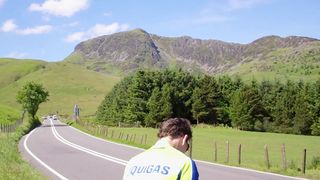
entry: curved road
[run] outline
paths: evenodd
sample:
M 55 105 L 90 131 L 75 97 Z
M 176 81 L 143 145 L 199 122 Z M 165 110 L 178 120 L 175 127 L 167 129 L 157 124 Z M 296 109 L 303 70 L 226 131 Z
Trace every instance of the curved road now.
M 94 180 L 104 179 L 117 180 L 122 178 L 123 171 L 128 160 L 135 155 L 143 151 L 142 149 L 136 148 L 107 141 L 97 138 L 82 132 L 74 128 L 55 120 L 48 119 L 44 121 L 43 125 L 35 129 L 21 139 L 19 146 L 20 151 L 23 157 L 46 176 L 52 179 L 72 179 L 81 180 L 96 179 Z M 291 177 L 245 169 L 220 165 L 201 161 L 196 161 L 200 176 L 200 179 L 206 180 L 207 179 L 242 180 L 254 180 L 258 179 L 267 180 L 286 180 L 301 179 Z

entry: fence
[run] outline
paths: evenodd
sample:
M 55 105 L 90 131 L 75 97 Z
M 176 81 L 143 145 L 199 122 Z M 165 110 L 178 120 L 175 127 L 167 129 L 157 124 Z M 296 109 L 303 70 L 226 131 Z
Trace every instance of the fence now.
M 18 127 L 22 124 L 24 119 L 25 113 L 27 111 L 23 111 L 21 117 L 22 118 L 18 120 L 13 124 L 0 124 L 0 133 L 10 133 L 14 132 L 17 128 Z
M 281 167 L 283 171 L 286 171 L 288 167 L 288 164 L 286 156 L 286 149 L 285 144 L 282 144 L 280 149 L 281 153 Z M 264 154 L 265 167 L 270 170 L 271 166 L 269 152 L 268 146 L 269 145 L 265 144 L 263 149 L 264 149 L 263 155 Z M 305 148 L 304 148 L 301 155 L 302 155 L 301 170 L 299 168 L 299 171 L 302 171 L 303 174 L 305 174 L 306 170 L 307 149 Z M 225 150 L 225 161 L 223 161 L 227 164 L 229 163 L 230 155 L 230 146 L 229 141 L 226 141 L 226 144 L 223 146 L 226 146 L 224 150 Z M 237 165 L 240 166 L 241 166 L 241 162 L 242 156 L 241 152 L 242 150 L 242 145 L 240 144 L 238 144 L 237 155 L 236 154 L 237 161 Z M 218 158 L 218 146 L 216 140 L 213 144 L 213 161 L 216 162 L 217 162 Z
M 246 163 L 247 159 L 246 155 L 247 147 L 240 143 L 233 146 L 229 145 L 233 142 L 228 141 L 219 144 L 217 141 L 213 141 L 213 146 L 206 146 L 211 149 L 212 159 L 207 159 L 208 161 L 246 167 Z M 101 125 L 97 125 L 93 123 L 78 120 L 77 123 L 89 132 L 97 136 L 103 137 L 111 139 L 115 139 L 135 144 L 138 144 L 146 147 L 148 145 L 147 140 L 148 139 L 147 134 L 142 134 L 128 133 L 114 130 L 105 126 Z M 272 147 L 273 151 L 269 152 L 271 148 L 266 144 L 261 147 L 261 152 L 256 152 L 262 156 L 260 164 L 264 164 L 260 167 L 264 166 L 267 169 L 278 167 L 285 171 L 290 168 L 290 162 L 287 158 L 287 152 L 286 145 L 282 144 L 278 147 Z M 307 149 L 303 149 L 303 150 L 299 156 L 303 157 L 297 163 L 296 170 L 302 172 L 304 175 L 306 171 L 307 159 Z M 276 164 L 271 160 L 274 160 L 274 148 L 278 149 L 280 155 L 279 160 L 280 164 Z M 190 148 L 188 154 L 191 158 L 195 147 L 192 147 L 192 141 L 190 141 Z M 120 125 L 124 128 L 125 126 Z M 233 160 L 233 163 L 230 161 Z
M 17 120 L 14 124 L 8 124 L 10 125 L 6 124 L 0 124 L 0 133 L 11 133 L 15 131 L 17 127 L 21 125 L 23 123 L 23 119 L 19 119 L 21 120 Z
M 148 135 L 146 134 L 140 135 L 132 133 L 117 132 L 108 128 L 108 126 L 102 125 L 97 125 L 93 123 L 85 121 L 80 121 L 82 120 L 78 119 L 77 118 L 76 123 L 83 127 L 88 131 L 93 134 L 96 135 L 112 139 L 115 139 L 128 142 L 135 144 L 140 144 L 138 145 L 146 146 L 147 144 Z M 125 124 L 118 125 L 121 127 L 128 127 L 123 125 Z M 134 124 L 137 126 L 140 126 L 136 124 Z

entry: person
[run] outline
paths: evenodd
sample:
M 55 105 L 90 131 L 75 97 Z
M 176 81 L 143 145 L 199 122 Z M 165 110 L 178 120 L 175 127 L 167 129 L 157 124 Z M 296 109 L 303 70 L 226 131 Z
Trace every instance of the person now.
M 192 136 L 191 126 L 189 120 L 182 118 L 171 118 L 161 123 L 158 135 L 159 140 L 149 149 L 134 157 L 130 160 L 126 166 L 123 177 L 124 180 L 137 180 L 150 179 L 154 180 L 159 179 L 180 179 L 197 180 L 199 177 L 199 175 L 195 162 L 190 158 L 184 154 L 189 148 L 189 142 Z

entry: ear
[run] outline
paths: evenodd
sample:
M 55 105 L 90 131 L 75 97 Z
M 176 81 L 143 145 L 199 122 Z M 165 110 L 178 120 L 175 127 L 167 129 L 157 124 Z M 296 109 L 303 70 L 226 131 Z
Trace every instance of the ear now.
M 182 144 L 183 145 L 187 144 L 188 139 L 189 139 L 188 135 L 184 135 L 183 137 Z

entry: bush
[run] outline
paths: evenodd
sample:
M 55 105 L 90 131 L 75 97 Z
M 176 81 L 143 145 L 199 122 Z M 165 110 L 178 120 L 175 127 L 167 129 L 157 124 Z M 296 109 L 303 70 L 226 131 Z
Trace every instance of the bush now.
M 320 156 L 316 156 L 312 158 L 311 163 L 309 167 L 309 169 L 319 169 L 320 171 Z

